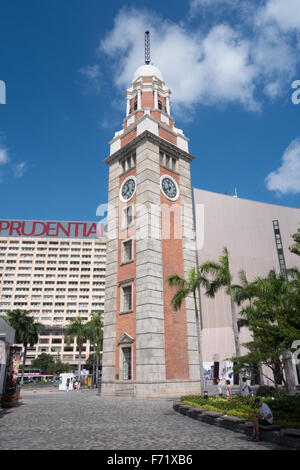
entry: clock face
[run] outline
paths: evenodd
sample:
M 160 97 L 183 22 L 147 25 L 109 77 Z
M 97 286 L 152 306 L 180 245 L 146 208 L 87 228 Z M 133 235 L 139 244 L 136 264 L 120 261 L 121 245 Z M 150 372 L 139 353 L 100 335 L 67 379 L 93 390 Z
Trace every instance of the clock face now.
M 123 183 L 121 187 L 120 194 L 120 199 L 124 202 L 126 202 L 130 200 L 133 196 L 135 192 L 136 186 L 135 179 L 132 177 L 128 177 Z
M 174 179 L 168 176 L 163 176 L 161 179 L 161 189 L 165 196 L 170 200 L 174 201 L 178 198 L 179 194 L 179 192 L 177 184 Z

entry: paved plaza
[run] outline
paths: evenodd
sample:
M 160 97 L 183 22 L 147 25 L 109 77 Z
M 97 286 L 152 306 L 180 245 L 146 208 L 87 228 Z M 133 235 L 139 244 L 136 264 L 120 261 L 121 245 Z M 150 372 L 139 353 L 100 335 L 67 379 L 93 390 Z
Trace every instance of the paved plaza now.
M 15 408 L 6 410 L 0 410 L 0 449 L 58 449 L 131 450 L 135 449 L 164 450 L 208 450 L 231 449 L 239 450 L 248 449 L 284 449 L 268 442 L 255 443 L 248 442 L 246 436 L 211 425 L 199 422 L 175 412 L 172 407 L 173 400 L 169 399 L 151 398 L 104 397 L 98 396 L 95 390 L 86 390 L 66 392 L 51 391 L 47 390 L 23 391 L 21 405 Z

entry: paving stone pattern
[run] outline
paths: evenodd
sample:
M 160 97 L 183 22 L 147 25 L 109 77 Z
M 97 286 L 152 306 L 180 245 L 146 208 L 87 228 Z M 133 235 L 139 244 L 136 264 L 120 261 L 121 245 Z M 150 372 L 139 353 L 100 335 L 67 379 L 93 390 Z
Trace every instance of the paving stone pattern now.
M 268 442 L 255 443 L 248 442 L 246 436 L 208 424 L 199 422 L 173 411 L 173 400 L 157 398 L 100 397 L 95 390 L 64 392 L 43 390 L 22 392 L 20 406 L 6 410 L 0 410 L 0 449 L 21 449 L 26 450 L 53 449 L 142 450 L 180 450 L 259 449 L 263 450 L 282 449 L 284 448 Z

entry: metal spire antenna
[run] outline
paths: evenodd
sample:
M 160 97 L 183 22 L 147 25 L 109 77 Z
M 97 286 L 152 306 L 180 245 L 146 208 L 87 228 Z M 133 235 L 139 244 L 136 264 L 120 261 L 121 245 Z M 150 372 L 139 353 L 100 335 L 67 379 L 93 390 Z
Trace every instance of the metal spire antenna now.
M 150 63 L 150 32 L 147 30 L 145 33 L 145 64 L 149 65 Z

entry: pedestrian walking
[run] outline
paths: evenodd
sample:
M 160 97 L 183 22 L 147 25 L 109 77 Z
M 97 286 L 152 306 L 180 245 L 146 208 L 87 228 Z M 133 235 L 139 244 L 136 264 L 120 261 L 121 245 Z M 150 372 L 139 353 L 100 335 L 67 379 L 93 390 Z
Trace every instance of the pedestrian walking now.
M 80 379 L 79 379 L 77 383 L 77 391 L 80 391 L 81 384 Z
M 67 378 L 66 385 L 66 391 L 69 392 L 70 382 L 70 378 Z
M 217 392 L 220 397 L 222 397 L 222 386 L 221 382 L 219 378 L 216 379 L 217 385 Z
M 230 380 L 226 380 L 226 395 L 227 397 L 231 397 L 232 396 L 231 389 L 231 384 Z
M 246 397 L 250 396 L 250 392 L 251 392 L 249 385 L 247 383 L 247 379 L 245 377 L 241 380 L 243 381 L 242 386 L 242 393 L 241 391 L 242 396 Z

